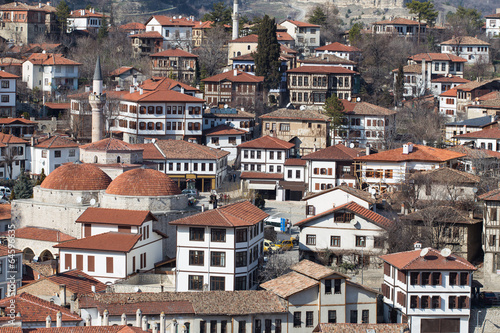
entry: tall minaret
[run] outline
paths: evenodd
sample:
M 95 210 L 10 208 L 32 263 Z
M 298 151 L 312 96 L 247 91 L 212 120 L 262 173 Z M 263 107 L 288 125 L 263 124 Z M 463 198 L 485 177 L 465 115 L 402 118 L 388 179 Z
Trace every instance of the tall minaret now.
M 104 125 L 103 112 L 103 107 L 106 102 L 106 96 L 103 92 L 103 82 L 100 61 L 100 57 L 98 57 L 96 64 L 93 80 L 93 89 L 89 96 L 89 102 L 91 106 L 92 110 L 92 142 L 97 142 L 103 138 Z
M 238 4 L 238 0 L 234 0 L 233 5 L 233 13 L 232 18 L 233 22 L 232 33 L 232 38 L 233 40 L 238 38 L 239 36 L 239 21 Z

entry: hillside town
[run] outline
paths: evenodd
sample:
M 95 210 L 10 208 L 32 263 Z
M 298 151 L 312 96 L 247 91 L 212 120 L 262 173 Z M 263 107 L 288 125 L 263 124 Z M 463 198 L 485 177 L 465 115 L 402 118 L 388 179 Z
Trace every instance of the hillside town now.
M 399 1 L 397 5 L 409 10 L 406 17 L 389 17 L 371 24 L 354 23 L 349 31 L 334 30 L 329 5 L 316 5 L 301 22 L 291 17 L 281 20 L 265 15 L 251 21 L 239 12 L 240 2 L 214 4 L 214 10 L 202 17 L 152 14 L 147 20 L 117 24 L 113 14 L 90 6 L 72 9 L 62 0 L 54 4 L 13 2 L 0 4 L 0 333 L 194 333 L 313 333 L 437 333 L 498 332 L 500 327 L 500 34 L 500 7 L 493 14 L 460 7 L 438 26 L 433 2 Z

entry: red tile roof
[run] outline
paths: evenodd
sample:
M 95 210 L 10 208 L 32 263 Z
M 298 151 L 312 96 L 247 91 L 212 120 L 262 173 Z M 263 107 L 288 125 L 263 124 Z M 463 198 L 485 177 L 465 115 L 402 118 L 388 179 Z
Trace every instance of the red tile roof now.
M 69 110 L 71 106 L 71 103 L 62 103 L 50 102 L 46 102 L 44 105 L 49 108 L 51 109 L 60 110 Z
M 0 142 L 6 144 L 28 144 L 28 141 L 25 140 L 20 138 L 13 135 L 6 134 L 2 133 L 0 133 Z M 13 123 L 8 117 L 7 120 L 9 123 Z M 28 123 L 25 121 L 20 121 L 23 123 Z M 2 124 L 1 120 L 0 122 L 0 126 Z M 16 120 L 19 121 L 21 120 Z
M 311 110 L 302 110 L 281 108 L 272 112 L 260 116 L 261 119 L 281 119 L 296 120 L 300 121 L 305 120 L 325 122 L 329 122 L 329 117 L 319 112 Z
M 161 26 L 178 26 L 193 27 L 195 26 L 195 22 L 190 20 L 189 19 L 185 17 L 175 18 L 162 15 L 154 15 L 146 22 L 146 26 L 153 18 L 156 19 Z
M 157 221 L 156 217 L 149 211 L 145 210 L 112 209 L 106 208 L 89 207 L 81 214 L 75 222 L 78 223 L 106 224 L 134 226 L 141 226 L 144 222 L 151 221 Z
M 372 24 L 374 25 L 409 25 L 418 26 L 419 23 L 416 21 L 404 18 L 396 18 L 391 20 L 387 20 L 379 21 Z M 426 26 L 426 23 L 424 22 L 420 22 L 421 26 Z
M 240 176 L 241 179 L 267 179 L 282 180 L 285 176 L 281 173 L 273 173 L 259 172 L 255 172 L 249 171 L 251 172 L 242 172 Z
M 202 80 L 204 82 L 215 82 L 219 83 L 225 80 L 233 82 L 239 82 L 258 83 L 264 81 L 264 76 L 259 76 L 253 75 L 237 70 L 231 70 L 226 72 L 209 77 Z M 236 75 L 233 74 L 236 72 Z
M 269 215 L 249 202 L 248 200 L 220 207 L 216 209 L 207 211 L 169 222 L 172 225 L 185 225 L 208 226 L 235 227 L 252 226 L 261 221 Z
M 0 244 L 0 256 L 6 256 L 10 253 L 7 245 Z M 13 253 L 22 253 L 22 251 L 17 249 L 14 249 L 15 252 Z M 10 249 L 11 251 L 13 250 L 11 249 Z
M 296 68 L 288 70 L 287 73 L 307 73 L 328 74 L 358 74 L 358 72 L 339 66 L 301 66 Z
M 132 22 L 119 26 L 119 29 L 124 30 L 145 30 L 146 28 L 146 27 L 143 23 L 135 22 Z
M 485 18 L 500 18 L 500 13 L 493 13 L 495 14 L 486 15 Z
M 11 204 L 0 204 L 0 221 L 4 220 L 8 220 L 11 219 Z
M 331 275 L 335 274 L 341 276 L 345 278 L 349 278 L 348 276 L 337 272 L 325 266 L 311 261 L 306 259 L 303 259 L 298 263 L 290 267 L 290 269 L 297 272 L 316 280 L 320 280 Z
M 109 76 L 118 76 L 130 70 L 134 69 L 134 67 L 127 66 L 123 66 L 117 69 L 116 69 L 109 73 Z
M 302 226 L 321 217 L 329 215 L 336 211 L 343 210 L 347 210 L 377 225 L 382 228 L 386 229 L 390 229 L 394 224 L 394 222 L 381 215 L 374 212 L 363 207 L 356 203 L 351 201 L 351 202 L 341 205 L 316 215 L 295 223 L 296 226 Z
M 251 34 L 249 35 L 248 35 L 229 41 L 231 43 L 258 43 L 258 35 L 256 34 Z
M 86 150 L 98 151 L 115 152 L 119 152 L 128 151 L 126 152 L 140 151 L 141 148 L 118 139 L 114 138 L 106 138 L 99 141 L 90 143 L 82 146 L 79 148 Z
M 428 247 L 428 254 L 424 257 L 421 256 L 421 250 L 415 250 L 384 255 L 380 256 L 381 259 L 401 270 L 460 270 L 475 271 L 476 267 L 463 258 L 456 255 L 452 254 L 447 258 L 441 255 L 440 251 Z
M 69 241 L 55 245 L 52 247 L 63 249 L 74 249 L 95 250 L 99 251 L 122 252 L 129 252 L 135 245 L 141 236 L 140 234 L 123 233 L 115 232 L 109 232 L 83 238 Z
M 260 287 L 268 291 L 272 292 L 281 297 L 285 299 L 297 293 L 316 286 L 320 283 L 316 280 L 299 273 L 293 271 L 286 274 L 273 279 L 261 284 Z
M 339 185 L 339 186 L 311 194 L 303 198 L 302 201 L 305 201 L 318 196 L 337 190 L 341 190 L 349 194 L 357 197 L 369 203 L 373 204 L 377 201 L 372 197 L 372 195 L 365 191 L 350 187 L 346 185 Z
M 64 233 L 58 230 L 54 229 L 45 228 L 41 227 L 28 226 L 21 228 L 15 230 L 15 236 L 16 238 L 36 240 L 38 241 L 57 242 L 62 242 L 77 239 L 70 235 Z M 5 231 L 0 234 L 7 236 L 9 232 Z
M 474 37 L 470 36 L 461 36 L 457 37 L 453 37 L 453 38 L 443 42 L 439 45 L 458 45 L 462 46 L 473 45 L 481 45 L 490 46 L 491 44 L 489 43 Z
M 70 17 L 75 18 L 87 17 L 102 18 L 104 17 L 109 18 L 109 15 L 106 15 L 102 13 L 94 12 L 93 10 L 85 9 L 78 9 L 76 10 L 75 10 L 70 13 Z
M 208 160 L 214 160 L 222 158 L 230 154 L 229 152 L 218 149 L 211 148 L 206 146 L 181 140 L 157 140 L 155 143 L 162 153 L 169 160 L 189 159 Z
M 142 94 L 138 91 L 131 93 L 127 93 L 122 96 L 122 99 L 129 101 L 136 102 L 171 102 L 202 103 L 205 101 L 199 98 L 171 90 L 164 90 L 148 91 L 144 90 Z
M 2 70 L 0 72 L 0 78 L 5 79 L 16 79 L 20 78 L 19 76 L 6 72 Z
M 150 57 L 180 57 L 197 58 L 198 56 L 191 53 L 185 51 L 181 49 L 176 48 L 174 49 L 170 49 L 166 50 L 156 53 L 150 55 Z
M 302 157 L 302 159 L 307 160 L 319 160 L 340 161 L 352 161 L 358 156 L 358 152 L 354 149 L 347 147 L 342 144 L 336 144 L 338 145 L 331 146 L 317 151 L 309 154 Z
M 488 128 L 477 131 L 462 134 L 454 136 L 454 138 L 466 138 L 475 139 L 479 138 L 488 139 L 500 139 L 500 128 L 496 127 L 491 127 L 493 128 Z
M 78 147 L 78 144 L 74 141 L 68 137 L 58 136 L 54 136 L 49 138 L 45 138 L 39 141 L 35 146 L 37 148 L 43 148 L 47 149 L 54 148 L 74 148 Z
M 22 118 L 0 118 L 0 125 L 5 125 L 21 123 L 21 124 L 36 125 L 37 123 L 37 122 Z M 22 142 L 26 142 L 24 139 Z M 17 138 L 20 140 L 23 140 L 21 139 Z
M 165 158 L 153 143 L 149 143 L 145 144 L 136 144 L 132 145 L 139 149 L 143 149 L 143 160 L 164 160 Z
M 451 88 L 453 89 L 450 89 L 439 95 L 439 96 L 448 97 L 457 97 L 457 89 L 455 88 Z
M 344 112 L 348 114 L 363 115 L 386 115 L 388 116 L 396 114 L 396 112 L 392 110 L 366 102 L 351 102 L 347 100 L 341 99 L 344 106 Z
M 144 331 L 138 327 L 133 327 L 125 325 L 114 325 L 112 326 L 73 326 L 69 327 L 33 328 L 24 329 L 18 333 L 146 333 L 149 331 Z M 10 333 L 10 332 L 4 331 L 4 327 L 0 328 L 0 333 Z M 11 332 L 14 333 L 18 332 Z
M 289 158 L 288 160 L 287 158 L 284 165 L 287 166 L 305 166 L 307 163 L 308 162 L 302 159 L 296 158 Z
M 77 315 L 72 313 L 67 309 L 36 297 L 27 293 L 22 293 L 14 296 L 5 298 L 0 300 L 0 307 L 7 308 L 12 305 L 14 306 L 14 313 L 20 313 L 20 320 L 24 323 L 41 323 L 45 324 L 46 318 L 49 314 L 53 321 L 55 321 L 57 316 L 57 312 L 62 312 L 62 322 L 73 322 L 78 323 L 82 321 L 82 318 Z M 6 318 L 11 318 L 7 316 Z
M 176 183 L 168 176 L 166 174 L 156 170 L 143 168 L 132 169 L 121 174 L 112 181 L 106 190 L 106 194 L 130 196 L 168 196 L 182 194 Z
M 152 77 L 144 81 L 140 86 L 142 88 L 147 91 L 162 90 L 171 90 L 177 87 L 183 88 L 187 91 L 193 92 L 194 91 L 198 91 L 198 89 L 194 87 L 190 86 L 186 84 L 167 77 Z
M 256 139 L 242 143 L 236 147 L 241 148 L 253 148 L 274 149 L 283 149 L 287 150 L 293 148 L 295 144 L 286 141 L 273 137 L 267 135 Z
M 136 38 L 153 39 L 163 39 L 163 37 L 159 32 L 155 31 L 150 31 L 142 33 L 127 36 L 130 38 Z
M 279 30 L 276 34 L 277 36 L 277 40 L 280 41 L 293 41 L 294 39 L 293 37 L 286 32 L 279 32 Z
M 102 292 L 106 290 L 107 286 L 98 280 L 88 275 L 80 270 L 75 269 L 47 277 L 42 277 L 41 279 L 36 281 L 29 284 L 30 286 L 34 285 L 39 281 L 43 280 L 47 280 L 58 285 L 58 286 L 62 284 L 66 285 L 67 290 L 73 293 L 80 295 L 87 294 L 93 292 L 92 286 L 95 286 L 95 292 Z M 22 287 L 18 290 L 22 291 Z
M 280 24 L 281 26 L 283 22 L 289 22 L 299 27 L 308 27 L 315 28 L 319 28 L 322 26 L 313 24 L 307 22 L 303 22 L 295 20 L 288 19 L 286 20 L 281 22 Z
M 42 53 L 34 53 L 25 61 L 30 61 L 32 64 L 37 65 L 53 66 L 54 65 L 69 65 L 78 66 L 82 64 L 72 60 L 65 58 L 62 54 Z
M 111 182 L 111 178 L 109 176 L 96 166 L 88 163 L 69 163 L 61 166 L 56 169 L 47 176 L 40 186 L 47 189 L 77 191 L 94 191 L 106 189 Z
M 414 144 L 412 153 L 407 154 L 403 154 L 403 147 L 381 152 L 356 158 L 356 160 L 363 161 L 378 161 L 391 162 L 414 161 L 440 162 L 444 162 L 466 156 L 466 154 L 451 151 L 432 147 Z
M 461 57 L 452 54 L 436 53 L 421 53 L 409 57 L 409 59 L 413 60 L 417 62 L 420 62 L 425 59 L 427 61 L 442 61 L 463 62 L 467 62 L 467 60 Z
M 330 44 L 329 44 L 316 48 L 315 51 L 325 51 L 344 52 L 361 52 L 361 50 L 355 47 L 339 43 L 340 42 L 335 42 Z
M 493 190 L 488 192 L 478 196 L 478 197 L 480 200 L 489 201 L 500 201 L 500 189 L 495 189 Z
M 436 78 L 431 80 L 431 82 L 452 83 L 458 83 L 462 84 L 467 83 L 472 81 L 453 75 L 451 74 L 447 76 L 440 76 Z
M 204 134 L 207 136 L 211 136 L 230 135 L 245 135 L 247 132 L 243 130 L 235 128 L 232 127 L 225 124 L 222 124 L 208 130 L 206 130 Z

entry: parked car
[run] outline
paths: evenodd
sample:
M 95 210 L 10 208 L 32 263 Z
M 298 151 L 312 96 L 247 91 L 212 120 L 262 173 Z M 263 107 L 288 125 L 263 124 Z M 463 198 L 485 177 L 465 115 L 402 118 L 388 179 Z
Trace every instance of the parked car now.
M 498 299 L 495 293 L 491 292 L 481 292 L 479 296 L 480 299 L 484 305 L 494 305 L 498 303 Z
M 293 244 L 292 240 L 281 240 L 276 242 L 276 245 L 280 250 L 285 251 L 292 249 L 293 249 Z
M 183 191 L 182 189 L 182 194 L 185 194 L 189 196 L 193 196 L 193 197 L 197 198 L 199 194 L 198 190 L 194 189 L 184 189 Z
M 6 197 L 4 198 L 8 199 L 10 197 L 11 193 L 11 189 L 8 187 L 0 186 L 0 198 Z
M 272 241 L 265 239 L 264 242 L 264 252 L 272 251 L 276 251 L 280 248 L 277 246 Z

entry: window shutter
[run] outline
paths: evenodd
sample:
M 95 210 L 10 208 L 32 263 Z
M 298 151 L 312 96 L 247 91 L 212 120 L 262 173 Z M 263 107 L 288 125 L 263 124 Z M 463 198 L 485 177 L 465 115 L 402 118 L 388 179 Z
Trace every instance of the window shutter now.
M 71 269 L 72 267 L 72 255 L 68 253 L 66 254 L 65 255 L 65 269 Z
M 113 258 L 111 257 L 106 257 L 106 273 L 113 273 Z
M 320 189 L 320 185 L 321 184 L 317 183 L 315 185 L 315 190 L 319 190 Z
M 135 272 L 136 270 L 136 258 L 134 255 L 132 258 L 132 271 Z
M 469 299 L 468 295 L 465 299 L 464 309 L 465 308 L 469 308 Z
M 442 273 L 439 273 L 439 285 L 442 285 Z
M 94 272 L 95 270 L 95 257 L 93 256 L 88 256 L 88 265 L 87 270 L 90 272 Z
M 417 279 L 418 283 L 416 284 L 421 285 L 422 283 L 422 274 L 419 272 L 417 275 L 418 278 Z
M 91 235 L 91 224 L 84 224 L 84 237 L 90 237 Z
M 467 285 L 470 285 L 470 274 L 469 273 L 465 273 L 467 274 Z
M 76 255 L 76 268 L 79 270 L 83 270 L 83 255 Z
M 417 296 L 417 305 L 416 303 L 417 306 L 415 307 L 420 308 L 421 306 L 421 301 L 420 296 Z
M 328 168 L 328 175 L 332 175 L 332 168 Z

